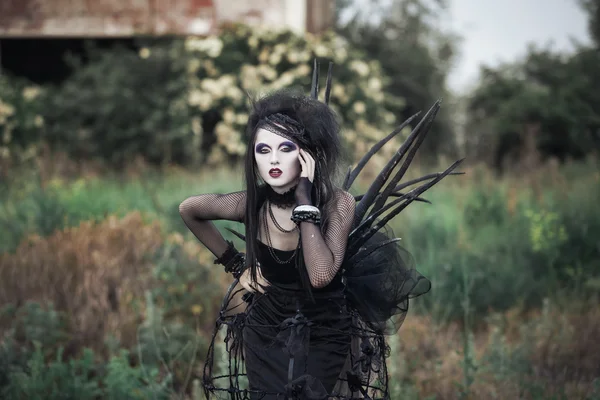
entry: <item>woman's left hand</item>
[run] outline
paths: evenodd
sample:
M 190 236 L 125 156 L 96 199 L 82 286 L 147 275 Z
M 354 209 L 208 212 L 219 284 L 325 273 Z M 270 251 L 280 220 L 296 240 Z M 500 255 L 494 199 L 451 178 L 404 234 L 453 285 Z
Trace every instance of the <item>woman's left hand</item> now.
M 239 279 L 239 284 L 246 289 L 249 293 L 264 293 L 266 288 L 270 286 L 270 283 L 265 279 L 263 275 L 259 263 L 257 270 L 257 280 L 255 281 L 251 279 L 250 268 L 247 268 L 242 274 Z
M 315 161 L 313 157 L 309 153 L 300 148 L 298 157 L 300 162 L 301 168 L 301 172 L 300 177 L 306 177 L 311 183 L 314 181 Z

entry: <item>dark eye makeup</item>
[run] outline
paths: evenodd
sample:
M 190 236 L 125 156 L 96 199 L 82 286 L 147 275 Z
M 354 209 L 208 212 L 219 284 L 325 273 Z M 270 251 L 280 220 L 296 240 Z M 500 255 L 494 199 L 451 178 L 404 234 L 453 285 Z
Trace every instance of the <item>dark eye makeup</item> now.
M 290 152 L 294 151 L 298 148 L 297 147 L 294 143 L 290 141 L 282 142 L 279 146 L 280 148 L 285 147 L 282 151 L 286 152 Z M 256 145 L 255 150 L 258 153 L 266 153 L 269 149 L 270 151 L 270 146 L 264 143 L 260 143 Z
M 288 141 L 281 143 L 280 147 L 287 147 L 289 152 L 296 150 L 297 148 L 297 146 L 292 142 Z
M 264 149 L 269 149 L 271 148 L 267 145 L 263 143 L 259 143 L 258 145 L 257 143 L 255 150 L 258 153 L 262 153 Z

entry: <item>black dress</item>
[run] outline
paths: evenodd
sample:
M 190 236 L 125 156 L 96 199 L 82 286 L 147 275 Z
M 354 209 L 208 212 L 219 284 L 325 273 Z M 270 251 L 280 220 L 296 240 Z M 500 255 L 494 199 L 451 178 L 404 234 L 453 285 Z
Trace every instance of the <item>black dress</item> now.
M 313 398 L 323 398 L 333 391 L 348 357 L 350 349 L 351 316 L 347 309 L 341 279 L 337 276 L 334 281 L 324 289 L 313 291 L 314 303 L 298 284 L 300 277 L 296 268 L 292 252 L 273 249 L 280 259 L 289 260 L 287 264 L 280 264 L 275 261 L 264 244 L 260 243 L 259 259 L 263 276 L 273 285 L 262 295 L 255 295 L 247 311 L 243 335 L 246 367 L 250 389 L 266 396 L 250 396 L 257 398 L 271 399 L 297 397 L 304 391 L 309 393 Z
M 263 294 L 246 294 L 243 301 L 239 296 L 244 290 L 233 284 L 224 300 L 205 366 L 203 384 L 208 398 L 231 399 L 311 399 L 388 399 L 386 359 L 390 352 L 383 337 L 397 319 L 392 318 L 392 313 L 403 318 L 407 309 L 408 298 L 429 289 L 429 282 L 398 259 L 385 259 L 376 253 L 364 262 L 353 265 L 351 271 L 342 270 L 329 285 L 322 289 L 313 289 L 311 297 L 300 285 L 300 275 L 295 266 L 293 252 L 272 249 L 278 258 L 291 261 L 285 264 L 276 263 L 266 244 L 259 243 L 259 260 L 263 275 L 271 284 Z M 214 347 L 218 333 L 223 331 L 226 354 Z M 223 356 L 227 358 L 227 363 L 217 362 Z M 406 309 L 399 305 L 406 301 Z M 378 294 L 373 290 L 386 291 Z

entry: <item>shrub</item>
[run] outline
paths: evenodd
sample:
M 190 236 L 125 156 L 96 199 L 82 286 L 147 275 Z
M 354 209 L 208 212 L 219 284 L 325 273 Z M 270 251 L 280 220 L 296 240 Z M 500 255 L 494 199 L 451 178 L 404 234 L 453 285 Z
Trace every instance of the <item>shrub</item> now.
M 395 114 L 405 106 L 403 100 L 381 92 L 387 80 L 377 61 L 365 62 L 363 54 L 332 32 L 321 36 L 299 36 L 289 31 L 269 31 L 238 25 L 225 26 L 218 35 L 201 38 L 143 40 L 138 43 L 139 51 L 119 47 L 100 51 L 90 46 L 88 63 L 73 61 L 74 74 L 57 89 L 43 110 L 48 139 L 56 148 L 67 151 L 77 159 L 99 158 L 123 166 L 138 156 L 156 164 L 174 163 L 185 164 L 209 163 L 214 165 L 228 159 L 236 161 L 242 155 L 245 147 L 243 128 L 248 116 L 249 103 L 246 92 L 252 95 L 285 87 L 301 87 L 307 94 L 310 88 L 312 60 L 317 57 L 322 64 L 320 96 L 323 100 L 327 61 L 334 61 L 335 78 L 331 94 L 331 105 L 338 112 L 345 127 L 344 133 L 350 151 L 363 154 L 371 143 L 390 131 L 396 120 Z M 392 145 L 385 148 L 383 158 L 395 151 Z
M 104 340 L 111 333 L 126 347 L 135 344 L 137 326 L 141 320 L 132 308 L 133 299 L 143 297 L 143 292 L 151 286 L 152 257 L 162 244 L 160 227 L 157 223 L 146 224 L 139 213 L 133 213 L 121 220 L 111 217 L 101 223 L 85 222 L 78 226 L 55 232 L 47 238 L 32 236 L 23 241 L 13 254 L 0 254 L 0 304 L 12 304 L 18 308 L 30 302 L 45 304 L 52 303 L 67 319 L 67 329 L 69 340 L 76 349 L 86 345 L 100 352 L 103 348 Z
M 5 193 L 5 198 L 0 205 L 0 216 L 4 229 L 0 231 L 0 251 L 13 251 L 25 236 L 32 234 L 47 236 L 55 231 L 71 224 L 79 222 L 75 215 L 70 214 L 60 200 L 58 192 L 50 188 L 46 190 L 40 185 L 39 181 L 24 179 L 15 183 Z
M 390 365 L 391 381 L 393 385 L 392 398 L 422 399 L 427 398 L 452 399 L 475 398 L 510 398 L 549 399 L 594 398 L 595 386 L 600 373 L 598 359 L 599 350 L 596 338 L 600 331 L 599 309 L 594 302 L 583 304 L 572 303 L 562 306 L 547 300 L 542 310 L 526 313 L 517 308 L 501 313 L 489 313 L 484 326 L 472 331 L 461 323 L 451 323 L 441 327 L 428 317 L 413 316 L 408 318 L 401 329 L 399 337 L 390 339 L 394 350 Z M 466 375 L 471 374 L 469 385 L 465 385 Z
M 156 367 L 132 367 L 129 362 L 129 355 L 127 351 L 123 351 L 112 357 L 105 367 L 98 363 L 94 353 L 88 349 L 84 350 L 81 358 L 76 359 L 64 360 L 62 350 L 58 351 L 56 358 L 47 362 L 45 358 L 42 346 L 38 343 L 27 362 L 26 367 L 14 367 L 10 372 L 8 384 L 4 386 L 0 385 L 0 394 L 11 399 L 45 399 L 49 400 L 68 399 L 79 400 L 105 398 L 117 400 L 141 399 L 168 399 L 170 392 L 168 377 L 161 380 Z
M 31 159 L 37 153 L 37 146 L 42 136 L 45 123 L 42 113 L 46 104 L 46 90 L 25 80 L 12 77 L 0 73 L 0 182 L 8 176 L 7 172 L 27 160 Z
M 193 122 L 199 128 L 194 131 L 198 135 L 211 133 L 206 127 L 206 113 L 213 108 L 220 113 L 214 128 L 215 144 L 208 156 L 209 162 L 219 162 L 228 156 L 239 156 L 243 154 L 245 139 L 243 129 L 247 116 L 247 102 L 244 93 L 257 94 L 288 87 L 299 87 L 307 93 L 310 89 L 312 60 L 316 57 L 322 64 L 321 74 L 320 99 L 324 98 L 326 67 L 326 61 L 334 62 L 334 78 L 330 103 L 340 116 L 344 125 L 344 135 L 352 153 L 364 154 L 369 145 L 389 131 L 396 121 L 395 115 L 404 105 L 402 100 L 389 95 L 384 96 L 382 89 L 387 79 L 382 73 L 380 65 L 377 61 L 365 62 L 363 54 L 340 37 L 331 32 L 320 36 L 298 36 L 290 31 L 275 31 L 252 28 L 242 25 L 232 25 L 225 28 L 221 35 L 205 38 L 187 38 L 184 45 L 184 56 L 190 84 L 188 103 L 200 115 Z M 382 153 L 395 151 L 394 146 L 389 145 Z
M 77 360 L 87 348 L 93 350 L 97 357 L 106 360 L 124 350 L 132 352 L 127 362 L 142 367 L 136 374 L 146 368 L 155 369 L 161 375 L 154 378 L 166 385 L 159 390 L 186 390 L 191 378 L 197 375 L 195 369 L 206 353 L 209 337 L 228 279 L 221 269 L 203 267 L 212 264 L 212 255 L 197 242 L 185 241 L 181 234 L 164 235 L 158 222 L 146 222 L 139 212 L 131 212 L 121 219 L 111 216 L 100 222 L 84 222 L 77 226 L 56 231 L 47 237 L 28 236 L 13 253 L 0 254 L 0 304 L 4 305 L 0 313 L 0 332 L 4 337 L 5 364 L 0 362 L 0 385 L 19 379 L 34 380 L 55 379 L 45 376 L 15 375 L 10 372 L 19 366 L 26 368 L 23 357 L 29 359 L 35 345 L 39 345 L 45 360 L 60 353 L 61 360 Z M 125 398 L 129 389 L 117 382 L 117 398 Z M 68 366 L 61 364 L 56 373 L 69 375 Z M 147 394 L 139 388 L 150 385 L 145 383 L 135 389 L 141 399 Z M 41 388 L 47 383 L 39 382 Z
M 184 100 L 187 89 L 184 72 L 174 60 L 175 56 L 169 45 L 157 45 L 151 58 L 143 58 L 137 52 L 120 47 L 102 51 L 90 47 L 88 54 L 90 59 L 84 66 L 72 61 L 75 73 L 61 85 L 48 107 L 44 111 L 48 127 L 48 139 L 56 148 L 65 149 L 76 159 L 99 158 L 121 167 L 139 157 L 158 164 L 184 160 L 186 145 L 185 140 L 189 131 L 189 113 Z
M 415 256 L 418 269 L 432 279 L 433 287 L 431 293 L 415 302 L 443 320 L 454 320 L 463 314 L 465 292 L 470 296 L 470 310 L 480 317 L 492 310 L 501 311 L 523 303 L 530 307 L 540 307 L 542 298 L 564 292 L 575 292 L 583 298 L 598 292 L 600 249 L 597 239 L 600 235 L 600 219 L 595 205 L 600 194 L 593 171 L 596 165 L 592 162 L 585 165 L 573 166 L 555 172 L 551 166 L 529 178 L 498 180 L 490 176 L 477 177 L 477 171 L 470 171 L 466 176 L 475 176 L 467 185 L 464 177 L 453 179 L 426 196 L 434 205 L 414 204 L 395 223 L 397 233 L 405 239 L 405 245 Z M 556 181 L 535 186 L 529 181 L 540 182 L 545 175 Z

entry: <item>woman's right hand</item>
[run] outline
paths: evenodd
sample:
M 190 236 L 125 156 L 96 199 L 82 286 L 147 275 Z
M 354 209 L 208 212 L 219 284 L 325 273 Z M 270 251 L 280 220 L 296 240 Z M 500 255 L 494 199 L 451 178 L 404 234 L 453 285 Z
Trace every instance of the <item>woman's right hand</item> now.
M 257 280 L 253 281 L 251 278 L 251 271 L 248 267 L 242 274 L 239 279 L 240 285 L 245 288 L 248 292 L 255 293 L 264 293 L 266 287 L 270 286 L 270 283 L 266 280 L 262 274 L 261 269 L 259 263 L 257 270 Z

